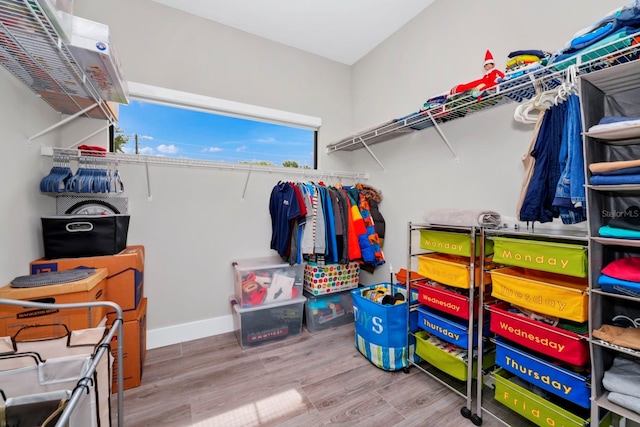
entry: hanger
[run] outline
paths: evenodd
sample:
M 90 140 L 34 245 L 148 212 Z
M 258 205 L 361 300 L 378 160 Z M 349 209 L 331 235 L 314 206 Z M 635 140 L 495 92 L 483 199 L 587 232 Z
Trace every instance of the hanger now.
M 559 88 L 557 94 L 555 98 L 556 105 L 561 102 L 567 99 L 571 95 L 577 93 L 577 67 L 573 64 L 567 68 L 566 73 L 565 79 Z

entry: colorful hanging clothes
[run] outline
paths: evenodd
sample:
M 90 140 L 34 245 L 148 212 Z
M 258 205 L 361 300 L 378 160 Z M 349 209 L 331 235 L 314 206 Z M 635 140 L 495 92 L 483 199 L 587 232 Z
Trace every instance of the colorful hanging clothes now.
M 384 256 L 380 244 L 380 239 L 376 229 L 374 221 L 371 213 L 371 209 L 368 201 L 362 191 L 363 187 L 360 185 L 357 187 L 359 199 L 359 207 L 364 223 L 366 227 L 368 243 L 370 244 L 373 252 L 373 260 L 371 261 L 365 260 L 365 263 L 373 265 L 375 267 L 385 263 Z

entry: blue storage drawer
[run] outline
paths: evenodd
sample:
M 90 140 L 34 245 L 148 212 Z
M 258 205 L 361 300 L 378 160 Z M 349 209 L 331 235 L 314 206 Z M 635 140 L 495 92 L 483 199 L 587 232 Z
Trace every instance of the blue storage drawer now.
M 585 408 L 590 408 L 590 396 L 589 377 L 559 366 L 527 353 L 499 339 L 495 339 L 496 347 L 496 365 L 534 385 Z
M 468 349 L 469 335 L 469 326 L 468 321 L 431 310 L 425 306 L 421 305 L 417 307 L 418 317 L 418 326 L 430 334 L 464 349 Z M 477 334 L 473 332 L 473 347 L 477 347 Z M 485 336 L 488 331 L 488 322 L 485 329 Z

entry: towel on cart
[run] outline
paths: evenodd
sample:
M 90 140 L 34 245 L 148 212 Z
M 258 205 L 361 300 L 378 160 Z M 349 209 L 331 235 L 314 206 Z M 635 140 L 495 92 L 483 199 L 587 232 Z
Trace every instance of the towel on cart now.
M 423 215 L 423 220 L 428 223 L 442 225 L 471 226 L 496 227 L 501 225 L 501 217 L 499 213 L 491 210 L 469 209 L 464 209 L 444 208 L 442 209 L 436 209 L 426 210 Z

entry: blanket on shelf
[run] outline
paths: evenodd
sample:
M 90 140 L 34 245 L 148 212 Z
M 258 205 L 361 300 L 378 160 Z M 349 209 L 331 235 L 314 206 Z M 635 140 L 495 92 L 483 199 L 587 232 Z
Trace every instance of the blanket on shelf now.
M 470 226 L 496 227 L 501 225 L 501 217 L 498 212 L 490 210 L 442 208 L 440 209 L 426 210 L 423 215 L 423 220 L 428 223 L 432 224 L 445 225 Z

